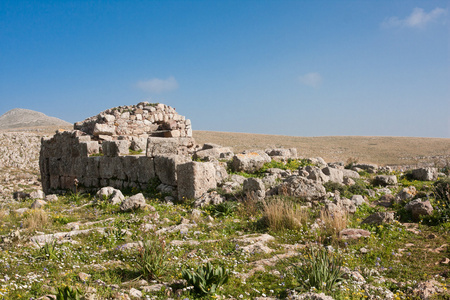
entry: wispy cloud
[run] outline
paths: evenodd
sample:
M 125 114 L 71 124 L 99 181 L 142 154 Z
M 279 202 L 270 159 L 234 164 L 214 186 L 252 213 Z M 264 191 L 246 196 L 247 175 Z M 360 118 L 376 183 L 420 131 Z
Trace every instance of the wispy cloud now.
M 428 23 L 437 21 L 441 18 L 446 15 L 447 11 L 448 10 L 438 7 L 427 13 L 421 8 L 414 8 L 413 12 L 407 18 L 401 19 L 395 16 L 394 17 L 390 17 L 383 21 L 381 25 L 383 28 L 402 27 L 417 28 L 421 28 L 425 27 Z
M 322 82 L 322 78 L 320 74 L 316 72 L 311 72 L 313 73 L 308 73 L 304 75 L 299 77 L 299 80 L 302 84 L 316 88 L 320 86 Z
M 162 92 L 174 90 L 178 88 L 178 83 L 175 78 L 172 76 L 166 79 L 153 78 L 149 80 L 142 81 L 138 81 L 136 85 L 138 88 L 148 92 L 157 93 L 162 93 Z

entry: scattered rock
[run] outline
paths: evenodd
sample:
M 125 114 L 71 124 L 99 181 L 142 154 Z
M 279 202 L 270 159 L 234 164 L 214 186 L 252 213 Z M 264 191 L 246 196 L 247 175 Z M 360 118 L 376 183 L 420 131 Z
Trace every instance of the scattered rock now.
M 120 210 L 125 212 L 143 208 L 147 206 L 146 201 L 142 193 L 139 193 L 135 195 L 128 198 L 124 200 L 120 206 Z
M 397 177 L 394 175 L 376 175 L 374 179 L 374 185 L 378 185 L 385 186 L 393 185 L 397 184 Z
M 258 178 L 248 178 L 244 181 L 243 186 L 243 190 L 244 194 L 255 198 L 259 200 L 263 200 L 264 199 L 266 194 L 265 192 L 265 188 L 264 184 L 262 180 Z
M 360 223 L 363 224 L 369 224 L 380 225 L 386 223 L 390 223 L 394 221 L 394 213 L 392 212 L 377 212 L 369 216 Z
M 413 178 L 414 179 L 422 181 L 432 181 L 437 180 L 438 174 L 438 170 L 435 168 L 427 167 L 429 168 L 421 168 L 412 170 L 412 172 L 411 174 Z
M 44 199 L 45 197 L 45 195 L 43 191 L 41 190 L 37 190 L 39 191 L 35 191 L 30 194 L 30 198 L 33 199 Z
M 370 236 L 370 232 L 366 230 L 360 229 L 354 229 L 348 228 L 339 232 L 339 237 L 343 239 L 358 239 L 362 237 L 368 237 Z
M 47 203 L 47 202 L 43 200 L 38 199 L 34 201 L 31 205 L 31 209 L 38 209 L 44 207 Z
M 413 219 L 417 220 L 421 217 L 419 216 L 424 216 L 431 215 L 433 211 L 433 208 L 429 200 L 424 201 L 423 202 L 421 198 L 410 201 L 406 206 L 405 204 L 405 209 L 411 212 Z

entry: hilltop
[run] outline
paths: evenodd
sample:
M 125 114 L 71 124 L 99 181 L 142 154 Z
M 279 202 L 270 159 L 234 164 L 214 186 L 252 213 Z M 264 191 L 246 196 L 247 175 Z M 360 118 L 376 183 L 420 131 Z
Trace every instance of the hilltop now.
M 16 108 L 7 112 L 0 117 L 0 129 L 12 129 L 32 127 L 51 126 L 67 126 L 72 124 L 57 118 L 48 116 L 43 113 L 27 109 Z

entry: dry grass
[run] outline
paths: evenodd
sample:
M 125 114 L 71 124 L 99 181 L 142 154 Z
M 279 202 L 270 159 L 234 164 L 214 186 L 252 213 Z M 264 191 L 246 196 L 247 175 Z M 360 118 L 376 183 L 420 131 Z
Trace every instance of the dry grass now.
M 232 147 L 235 152 L 239 152 L 248 149 L 285 148 L 297 148 L 299 156 L 308 158 L 311 157 L 323 157 L 327 162 L 340 161 L 346 162 L 350 158 L 359 162 L 370 163 L 375 163 L 381 165 L 409 165 L 436 164 L 445 166 L 450 160 L 450 139 L 446 138 L 389 137 L 339 136 L 317 137 L 301 137 L 255 134 L 202 131 L 194 131 L 193 135 L 197 143 L 201 144 L 209 142 L 218 144 L 223 146 Z
M 25 229 L 26 228 L 31 231 L 43 229 L 46 226 L 48 222 L 48 218 L 47 214 L 44 210 L 40 209 L 33 209 L 29 211 L 28 211 L 23 221 L 23 225 Z
M 325 237 L 332 237 L 330 238 L 334 239 L 337 237 L 339 232 L 344 229 L 347 228 L 348 222 L 348 217 L 347 213 L 345 213 L 337 212 L 332 214 L 326 211 L 322 210 L 320 213 L 320 219 L 322 222 L 322 226 L 321 230 L 323 235 L 325 235 Z
M 307 222 L 309 218 L 308 210 L 302 208 L 297 204 L 291 201 L 287 201 L 280 198 L 276 198 L 272 199 L 263 201 L 263 218 L 266 220 L 268 227 L 274 231 L 282 231 L 286 229 L 297 230 L 301 229 Z

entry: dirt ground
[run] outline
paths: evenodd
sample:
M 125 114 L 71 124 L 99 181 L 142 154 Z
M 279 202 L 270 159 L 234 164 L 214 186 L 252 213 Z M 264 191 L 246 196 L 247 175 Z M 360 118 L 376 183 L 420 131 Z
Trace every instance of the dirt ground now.
M 374 163 L 381 165 L 409 165 L 413 166 L 434 165 L 442 167 L 450 164 L 450 139 L 442 138 L 393 137 L 361 136 L 336 136 L 314 137 L 299 137 L 241 133 L 200 131 L 194 131 L 193 135 L 197 143 L 201 144 L 209 142 L 225 146 L 232 147 L 235 152 L 239 152 L 248 149 L 285 148 L 296 148 L 300 157 L 321 157 L 328 162 L 341 161 L 346 162 L 350 159 L 355 159 L 359 162 Z

